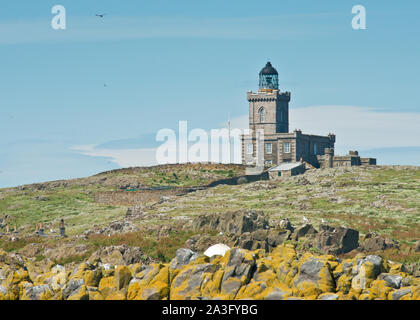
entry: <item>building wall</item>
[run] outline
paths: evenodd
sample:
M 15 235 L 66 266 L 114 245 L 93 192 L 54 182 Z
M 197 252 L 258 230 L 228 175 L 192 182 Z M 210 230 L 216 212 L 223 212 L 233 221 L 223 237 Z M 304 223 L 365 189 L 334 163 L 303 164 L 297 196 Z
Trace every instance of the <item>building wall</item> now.
M 331 154 L 327 154 L 317 157 L 321 168 L 340 167 L 345 167 L 358 166 L 365 165 L 363 166 L 372 165 L 376 165 L 376 159 L 372 158 L 360 158 L 357 151 L 350 151 L 348 155 L 342 156 L 338 156 L 334 155 L 332 150 Z M 329 157 L 332 156 L 332 165 L 329 164 Z
M 302 165 L 295 168 L 289 169 L 291 170 L 273 171 L 269 171 L 269 178 L 272 179 L 280 179 L 284 177 L 288 177 L 293 176 L 304 173 L 306 169 L 304 164 L 302 164 Z M 281 172 L 281 176 L 278 175 L 279 172 Z
M 325 154 L 325 148 L 334 148 L 335 140 L 335 135 L 324 136 L 310 135 L 303 134 L 299 131 L 297 131 L 296 146 L 296 158 L 298 162 L 301 158 L 305 161 L 316 167 L 320 166 L 317 156 L 321 156 Z
M 248 92 L 247 97 L 249 104 L 249 128 L 255 131 L 259 129 L 263 129 L 265 135 L 280 133 L 287 133 L 289 129 L 289 112 L 288 106 L 290 99 L 290 93 L 288 92 L 283 93 L 278 90 L 274 90 L 271 92 L 256 92 L 258 93 Z M 260 122 L 260 111 L 263 107 L 265 111 L 265 122 Z
M 360 158 L 361 165 L 363 166 L 372 165 L 376 165 L 376 163 L 377 163 L 375 158 Z
M 255 93 L 251 91 L 247 93 L 247 98 L 249 102 L 249 127 L 252 131 L 253 155 L 254 159 L 256 156 L 256 144 L 255 133 L 261 129 L 264 131 L 264 164 L 268 166 L 278 164 L 284 162 L 295 162 L 301 159 L 316 167 L 320 166 L 316 155 L 324 155 L 324 148 L 334 148 L 335 139 L 334 135 L 323 136 L 311 135 L 304 135 L 299 129 L 289 134 L 289 110 L 290 92 L 281 92 L 277 89 L 270 92 L 262 91 Z M 247 147 L 242 136 L 242 156 L 243 162 L 245 165 L 245 154 L 247 151 Z M 265 144 L 272 143 L 272 152 L 267 154 Z M 262 107 L 265 111 L 265 117 L 264 122 L 261 122 L 260 111 Z M 285 152 L 285 143 L 290 143 L 290 152 Z M 315 151 L 315 145 L 317 146 Z

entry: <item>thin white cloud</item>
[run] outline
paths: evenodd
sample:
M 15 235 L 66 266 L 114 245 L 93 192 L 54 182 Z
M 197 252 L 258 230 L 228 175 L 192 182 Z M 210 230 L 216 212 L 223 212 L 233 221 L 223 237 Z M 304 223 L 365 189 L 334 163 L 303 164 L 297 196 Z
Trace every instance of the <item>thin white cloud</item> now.
M 377 148 L 383 148 L 420 146 L 420 113 L 390 112 L 383 112 L 370 108 L 350 106 L 313 106 L 290 110 L 290 130 L 301 129 L 304 134 L 326 135 L 331 132 L 336 134 L 336 148 L 338 154 L 352 150 L 365 150 Z M 97 157 L 110 157 L 116 163 L 122 167 L 135 166 L 143 166 L 157 164 L 155 157 L 156 149 L 95 149 L 95 145 L 79 146 L 71 148 L 85 155 Z M 242 115 L 231 120 L 232 129 L 236 128 L 242 130 L 248 128 L 248 115 Z M 236 160 L 241 150 L 235 149 Z
M 384 112 L 371 108 L 351 106 L 311 106 L 309 107 L 290 109 L 290 131 L 297 129 L 301 129 L 304 134 L 326 135 L 331 132 L 336 134 L 336 142 L 337 147 L 354 148 L 364 149 L 409 146 L 420 146 L 420 112 Z M 232 120 L 232 124 L 236 127 L 244 129 L 248 127 L 249 120 L 248 115 L 243 115 Z
M 121 167 L 149 166 L 156 164 L 155 153 L 156 155 L 156 149 L 95 149 L 95 145 L 80 145 L 71 147 L 71 149 L 83 155 L 94 157 L 103 157 L 110 158 L 112 162 L 116 163 Z
M 306 35 L 325 34 L 332 31 L 321 24 L 329 14 L 299 15 L 290 15 L 266 17 L 220 18 L 166 17 L 129 17 L 109 16 L 102 19 L 95 17 L 73 17 L 67 13 L 66 30 L 54 30 L 51 26 L 51 20 L 54 16 L 41 20 L 17 21 L 0 22 L 0 44 L 11 44 L 70 41 L 106 41 L 151 38 L 211 38 L 234 39 L 254 39 L 279 40 L 288 37 L 295 37 Z
M 290 130 L 297 128 L 307 133 L 327 135 L 330 132 L 335 133 L 337 138 L 336 143 L 337 147 L 345 147 L 357 150 L 388 147 L 413 146 L 420 146 L 420 112 L 387 112 L 375 110 L 374 108 L 369 108 L 350 106 L 314 106 L 304 108 L 292 109 L 290 115 Z

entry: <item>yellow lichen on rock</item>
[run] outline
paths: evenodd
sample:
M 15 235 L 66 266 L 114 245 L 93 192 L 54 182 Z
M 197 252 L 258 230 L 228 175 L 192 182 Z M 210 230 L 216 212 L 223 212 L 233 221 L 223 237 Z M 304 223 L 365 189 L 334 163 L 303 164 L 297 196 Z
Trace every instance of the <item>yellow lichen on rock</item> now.
M 127 299 L 132 300 L 158 300 L 167 299 L 169 295 L 169 266 L 161 264 L 154 264 L 149 266 L 134 277 L 129 284 L 128 289 Z

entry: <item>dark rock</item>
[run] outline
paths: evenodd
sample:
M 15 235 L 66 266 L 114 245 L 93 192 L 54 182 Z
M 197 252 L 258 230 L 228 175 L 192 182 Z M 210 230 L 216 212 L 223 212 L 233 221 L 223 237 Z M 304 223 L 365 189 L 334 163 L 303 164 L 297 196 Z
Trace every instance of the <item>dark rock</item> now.
M 416 252 L 420 252 L 420 240 L 418 240 L 415 244 L 414 252 L 415 251 Z
M 268 252 L 275 247 L 281 244 L 285 241 L 290 239 L 291 232 L 288 230 L 258 230 L 253 232 L 247 232 L 235 237 L 234 238 L 234 246 L 253 251 L 259 249 L 263 249 Z
M 194 231 L 199 231 L 203 229 L 208 229 L 220 231 L 227 234 L 241 234 L 247 232 L 252 232 L 261 229 L 265 229 L 268 225 L 268 221 L 263 212 L 258 212 L 251 210 L 247 211 L 229 212 L 223 215 L 218 214 L 206 215 L 201 215 L 194 219 L 192 227 Z
M 109 263 L 113 265 L 126 265 L 138 263 L 150 263 L 150 258 L 144 254 L 140 247 L 131 247 L 127 245 L 121 245 L 119 246 L 114 246 L 102 247 L 92 254 L 89 260 L 90 262 L 99 261 L 103 263 Z
M 327 226 L 322 226 L 321 231 L 316 236 L 314 242 L 315 247 L 322 252 L 328 254 L 341 254 L 349 252 L 357 248 L 359 245 L 358 241 L 359 237 L 359 232 L 356 230 L 343 227 L 334 228 Z
M 270 231 L 267 240 L 268 245 L 273 248 L 281 244 L 287 240 L 289 240 L 291 237 L 292 232 L 289 230 L 281 230 L 279 231 Z
M 144 206 L 131 206 L 133 207 L 129 207 L 126 212 L 126 218 L 139 218 L 143 217 L 146 213 L 144 211 Z
M 290 230 L 292 234 L 294 231 L 294 229 L 289 220 L 289 219 L 286 218 L 281 220 L 280 219 L 279 226 L 282 229 Z
M 367 234 L 364 240 L 360 245 L 360 249 L 363 250 L 367 252 L 371 252 L 382 251 L 390 248 L 394 248 L 398 249 L 399 247 L 398 242 L 394 241 L 394 240 L 375 235 L 371 233 Z
M 292 239 L 296 241 L 303 237 L 313 236 L 318 233 L 314 227 L 310 224 L 306 224 L 300 227 L 295 230 L 292 236 Z

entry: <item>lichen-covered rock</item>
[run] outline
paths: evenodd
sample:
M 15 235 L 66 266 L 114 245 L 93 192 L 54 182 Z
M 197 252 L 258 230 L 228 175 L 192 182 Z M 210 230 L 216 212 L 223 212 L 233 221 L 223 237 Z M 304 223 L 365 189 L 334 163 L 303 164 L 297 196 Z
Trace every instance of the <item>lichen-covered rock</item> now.
M 298 292 L 298 296 L 315 296 L 315 297 L 324 292 L 335 292 L 335 283 L 332 272 L 330 264 L 325 260 L 321 258 L 316 258 L 309 254 L 302 258 L 298 266 L 298 272 L 294 279 L 294 285 Z
M 131 278 L 132 280 L 132 275 L 130 269 L 126 266 L 117 266 L 112 276 L 105 277 L 100 280 L 99 285 L 99 292 L 102 297 L 106 300 L 125 300 L 127 295 L 128 288 Z
M 202 264 L 194 264 L 184 267 L 177 275 L 172 282 L 171 287 L 170 295 L 170 299 L 174 300 L 189 299 L 197 299 L 202 296 L 201 291 L 202 286 L 208 282 L 212 277 L 217 270 L 219 266 L 209 263 L 204 263 Z M 202 262 L 208 261 L 208 258 Z
M 380 280 L 384 280 L 386 284 L 386 286 L 396 289 L 398 289 L 401 287 L 402 281 L 402 276 L 398 275 L 393 275 L 385 273 L 381 273 L 378 278 Z
M 131 300 L 159 300 L 168 299 L 170 286 L 170 278 L 169 267 L 162 264 L 152 264 L 142 271 L 134 276 L 134 278 L 130 281 L 128 289 L 128 294 L 127 298 Z
M 54 292 L 53 291 L 50 287 L 49 285 L 39 285 L 37 286 L 29 285 L 25 287 L 24 293 L 20 299 L 23 300 L 49 300 L 54 296 Z
M 39 271 L 34 271 L 38 266 L 31 261 L 19 256 L 2 253 L 2 262 L 0 262 L 0 300 L 51 300 L 55 299 L 76 300 L 123 300 L 127 299 L 150 300 L 177 299 L 256 299 L 279 300 L 305 300 L 309 299 L 330 300 L 420 300 L 420 279 L 408 273 L 402 264 L 384 260 L 381 256 L 358 253 L 356 257 L 340 260 L 332 255 L 318 255 L 307 252 L 303 254 L 297 253 L 293 244 L 280 244 L 269 252 L 262 249 L 251 251 L 240 248 L 234 248 L 227 251 L 224 256 L 205 256 L 182 250 L 178 252 L 178 257 L 170 263 L 145 265 L 140 263 L 132 264 L 127 266 L 104 264 L 97 261 L 81 263 L 71 268 L 58 265 L 40 267 Z M 43 267 L 48 269 L 43 273 L 38 273 Z M 28 272 L 26 265 L 31 267 L 33 272 Z
M 172 269 L 179 269 L 183 267 L 185 265 L 196 259 L 199 255 L 195 252 L 189 249 L 183 248 L 176 250 L 176 255 L 174 259 L 172 260 L 170 265 Z
M 78 294 L 79 291 L 82 286 L 84 286 L 84 280 L 82 279 L 73 279 L 71 280 L 70 280 L 62 292 L 63 299 L 66 300 L 70 298 L 72 296 Z
M 222 260 L 222 264 L 224 272 L 222 279 L 220 288 L 220 292 L 221 296 L 227 299 L 234 299 L 240 288 L 244 285 L 248 284 L 255 270 L 256 266 L 256 260 L 258 256 L 253 252 L 248 251 L 241 249 L 235 248 L 226 253 Z

